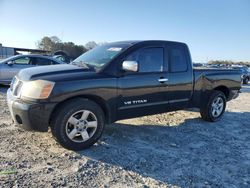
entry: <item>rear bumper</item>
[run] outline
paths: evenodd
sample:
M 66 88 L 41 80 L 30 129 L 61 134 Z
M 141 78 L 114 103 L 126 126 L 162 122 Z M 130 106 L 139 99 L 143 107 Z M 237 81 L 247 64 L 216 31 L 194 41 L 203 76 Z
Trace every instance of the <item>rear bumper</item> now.
M 228 101 L 229 101 L 238 97 L 239 96 L 240 90 L 231 90 L 228 97 Z
M 49 122 L 51 114 L 56 104 L 54 103 L 37 103 L 25 102 L 20 99 L 18 99 L 14 97 L 9 89 L 7 92 L 7 101 L 11 116 L 15 124 L 19 125 L 25 129 L 28 130 L 33 130 L 40 131 L 44 132 L 48 130 Z

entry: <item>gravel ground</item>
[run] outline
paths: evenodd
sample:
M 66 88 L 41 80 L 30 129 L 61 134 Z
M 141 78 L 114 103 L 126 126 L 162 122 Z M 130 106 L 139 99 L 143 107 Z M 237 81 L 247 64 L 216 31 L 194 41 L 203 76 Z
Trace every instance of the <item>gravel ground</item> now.
M 54 141 L 50 133 L 27 132 L 17 127 L 12 124 L 6 102 L 6 88 L 0 88 L 0 187 L 70 187 L 84 186 L 89 187 L 250 187 L 250 87 L 245 87 L 239 98 L 228 103 L 227 110 L 221 122 L 211 123 L 205 122 L 201 120 L 198 112 L 181 111 L 121 121 L 107 126 L 103 135 L 99 142 L 89 149 L 79 152 L 75 152 L 64 149 Z

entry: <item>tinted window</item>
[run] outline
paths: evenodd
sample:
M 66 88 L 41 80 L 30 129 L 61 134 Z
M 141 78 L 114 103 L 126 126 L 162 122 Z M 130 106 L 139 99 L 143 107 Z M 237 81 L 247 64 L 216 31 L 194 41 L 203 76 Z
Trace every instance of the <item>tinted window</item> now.
M 14 61 L 15 64 L 19 64 L 26 65 L 30 63 L 30 58 L 28 57 L 23 57 L 19 58 L 15 60 Z
M 170 50 L 170 54 L 171 70 L 173 72 L 182 72 L 187 71 L 187 62 L 184 49 L 180 47 L 174 47 Z
M 159 72 L 163 71 L 164 59 L 164 49 L 162 48 L 155 47 L 153 48 L 147 48 L 139 50 L 135 52 L 128 56 L 126 60 L 135 61 L 137 61 L 139 64 L 139 72 Z
M 36 58 L 32 61 L 35 61 L 31 63 L 34 65 L 51 65 L 51 60 L 44 58 Z

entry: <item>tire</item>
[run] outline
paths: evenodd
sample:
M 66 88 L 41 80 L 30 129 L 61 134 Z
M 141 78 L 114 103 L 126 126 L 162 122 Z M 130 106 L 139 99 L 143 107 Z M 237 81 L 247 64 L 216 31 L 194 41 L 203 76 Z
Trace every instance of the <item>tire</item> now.
M 243 80 L 243 84 L 248 84 L 249 80 L 249 78 L 247 77 Z
M 67 102 L 60 106 L 57 111 L 53 114 L 51 122 L 51 130 L 53 135 L 60 144 L 64 147 L 68 149 L 77 151 L 85 149 L 93 145 L 101 136 L 103 132 L 105 123 L 104 113 L 100 106 L 94 102 L 90 100 L 81 98 L 76 98 L 78 99 L 73 99 Z
M 209 98 L 208 97 L 208 102 L 200 109 L 200 113 L 203 120 L 211 122 L 215 122 L 220 120 L 223 115 L 225 111 L 226 105 L 226 98 L 224 93 L 220 91 L 215 91 L 217 90 L 213 91 Z M 218 103 L 215 102 L 217 101 Z

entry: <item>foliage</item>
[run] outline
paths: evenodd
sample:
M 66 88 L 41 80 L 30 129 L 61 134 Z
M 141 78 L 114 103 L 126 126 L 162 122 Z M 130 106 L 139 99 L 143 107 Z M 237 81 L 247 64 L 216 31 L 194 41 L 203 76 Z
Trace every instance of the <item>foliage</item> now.
M 97 46 L 99 45 L 94 41 L 91 41 L 85 44 L 85 48 L 88 50 L 92 49 Z
M 4 175 L 13 174 L 17 173 L 17 170 L 15 169 L 11 169 L 9 170 L 4 170 L 0 171 L 0 175 Z
M 54 36 L 50 37 L 46 36 L 41 39 L 41 40 L 37 42 L 37 47 L 40 49 L 49 51 L 52 53 L 56 52 L 57 51 L 63 51 L 67 53 L 71 58 L 75 58 L 86 52 L 88 50 L 82 45 L 77 45 L 72 42 L 63 42 L 56 36 Z
M 223 60 L 212 60 L 207 63 L 209 64 L 215 64 L 219 65 L 217 64 L 230 65 L 237 65 L 250 66 L 250 62 L 241 62 L 243 61 L 238 62 Z

